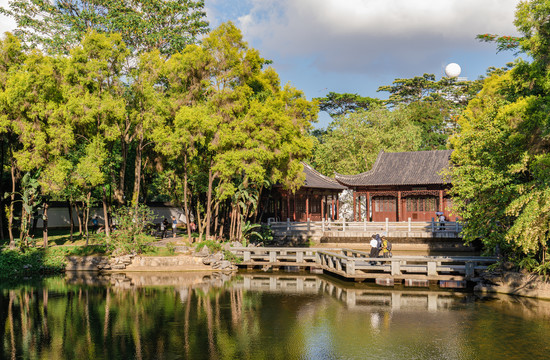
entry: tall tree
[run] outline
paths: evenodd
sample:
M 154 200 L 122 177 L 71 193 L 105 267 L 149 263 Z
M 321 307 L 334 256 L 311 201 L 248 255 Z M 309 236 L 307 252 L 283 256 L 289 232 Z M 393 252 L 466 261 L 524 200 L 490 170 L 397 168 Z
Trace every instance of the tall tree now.
M 15 18 L 18 27 L 14 32 L 29 48 L 42 47 L 53 53 L 67 53 L 80 42 L 89 31 L 112 33 L 120 33 L 128 48 L 134 53 L 148 52 L 157 49 L 166 55 L 180 51 L 188 44 L 196 42 L 197 38 L 208 31 L 208 24 L 205 20 L 204 1 L 180 0 L 137 0 L 123 1 L 101 0 L 9 0 L 9 8 L 0 8 L 0 13 Z
M 481 79 L 470 81 L 460 81 L 450 78 L 442 78 L 438 82 L 433 74 L 424 74 L 408 79 L 396 79 L 392 84 L 379 87 L 378 91 L 390 92 L 389 99 L 384 102 L 391 107 L 406 106 L 410 111 L 410 120 L 422 129 L 422 142 L 419 150 L 446 149 L 448 137 L 455 132 L 457 127 L 456 120 L 468 102 L 481 88 Z
M 323 136 L 322 143 L 316 147 L 314 156 L 316 169 L 325 174 L 331 176 L 336 172 L 346 174 L 355 174 L 369 170 L 381 150 L 388 151 L 417 151 L 421 142 L 421 130 L 410 119 L 410 111 L 406 108 L 399 108 L 391 111 L 383 107 L 378 107 L 369 111 L 361 111 L 345 116 L 336 117 L 327 129 L 327 134 Z
M 451 159 L 455 165 L 452 169 L 453 185 L 453 197 L 458 214 L 466 221 L 464 236 L 467 241 L 480 237 L 489 250 L 500 247 L 507 259 L 516 261 L 528 269 L 546 273 L 550 272 L 548 248 L 550 233 L 550 193 L 549 188 L 550 170 L 550 122 L 547 109 L 550 105 L 549 80 L 550 68 L 548 43 L 550 39 L 550 7 L 546 0 L 521 1 L 516 12 L 515 25 L 523 36 L 519 42 L 522 50 L 532 57 L 533 62 L 518 61 L 513 69 L 504 74 L 495 74 L 485 82 L 483 89 L 477 97 L 472 100 L 460 120 L 462 131 L 452 138 L 451 143 L 455 150 Z
M 363 97 L 357 94 L 329 92 L 325 97 L 312 99 L 318 101 L 320 110 L 328 113 L 331 117 L 348 114 L 360 110 L 368 110 L 375 106 L 383 104 L 381 100 L 375 98 Z

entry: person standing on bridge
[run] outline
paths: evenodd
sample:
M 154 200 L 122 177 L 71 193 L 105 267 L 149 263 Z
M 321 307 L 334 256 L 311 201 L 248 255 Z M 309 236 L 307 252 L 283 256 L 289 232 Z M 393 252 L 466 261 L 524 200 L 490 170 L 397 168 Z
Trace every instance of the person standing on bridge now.
M 370 242 L 371 250 L 369 256 L 371 258 L 377 258 L 380 250 L 379 244 L 382 242 L 378 240 L 380 238 L 378 234 L 374 234 L 376 235 L 372 235 L 372 238 Z M 371 262 L 370 264 L 373 265 L 376 263 L 372 261 Z

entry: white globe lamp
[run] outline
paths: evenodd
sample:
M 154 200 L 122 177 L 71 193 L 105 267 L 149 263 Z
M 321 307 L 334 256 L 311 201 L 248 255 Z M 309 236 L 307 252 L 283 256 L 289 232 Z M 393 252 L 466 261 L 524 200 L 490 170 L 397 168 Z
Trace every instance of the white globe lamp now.
M 447 77 L 451 78 L 455 78 L 459 76 L 461 72 L 461 68 L 458 64 L 454 63 L 449 63 L 445 68 L 445 73 Z

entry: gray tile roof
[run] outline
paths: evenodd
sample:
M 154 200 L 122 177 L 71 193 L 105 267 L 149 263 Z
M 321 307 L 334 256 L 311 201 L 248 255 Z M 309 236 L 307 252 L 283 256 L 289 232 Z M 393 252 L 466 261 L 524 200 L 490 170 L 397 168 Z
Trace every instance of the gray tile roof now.
M 403 152 L 391 153 L 380 152 L 371 170 L 357 175 L 344 175 L 336 173 L 335 177 L 337 181 L 346 186 L 368 186 L 391 185 L 414 185 L 447 184 L 451 182 L 445 179 L 440 175 L 442 171 L 448 167 L 452 150 L 435 150 L 431 151 Z
M 335 180 L 322 174 L 318 172 L 309 165 L 302 162 L 302 163 L 306 177 L 303 187 L 308 188 L 332 189 L 339 190 L 344 190 L 348 188 Z

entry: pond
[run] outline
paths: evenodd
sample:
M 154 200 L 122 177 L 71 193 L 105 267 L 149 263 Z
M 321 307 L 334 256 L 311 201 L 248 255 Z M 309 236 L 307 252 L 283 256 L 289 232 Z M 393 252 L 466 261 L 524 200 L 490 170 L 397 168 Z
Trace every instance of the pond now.
M 299 273 L 239 273 L 235 275 L 191 273 L 130 273 L 99 276 L 74 272 L 64 277 L 55 277 L 0 288 L 0 329 L 2 336 L 0 359 L 328 359 L 538 359 L 550 357 L 547 342 L 550 336 L 550 302 L 504 296 L 479 297 L 469 292 L 456 292 L 434 288 L 386 288 L 373 285 L 344 283 L 329 277 Z

